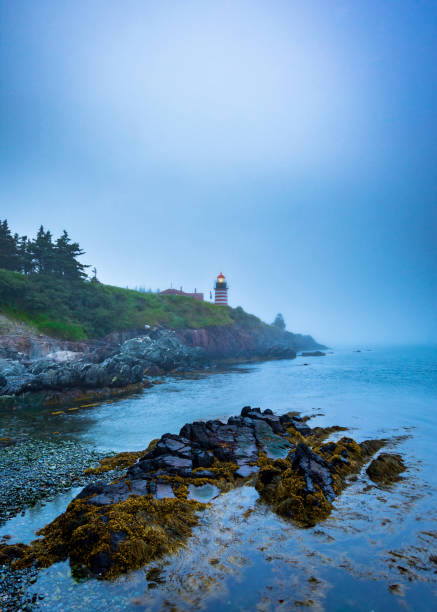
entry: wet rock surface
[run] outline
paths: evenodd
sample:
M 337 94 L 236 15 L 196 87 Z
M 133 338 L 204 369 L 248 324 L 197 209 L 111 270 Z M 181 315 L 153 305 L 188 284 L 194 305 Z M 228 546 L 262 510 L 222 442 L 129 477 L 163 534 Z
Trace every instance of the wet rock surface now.
M 372 481 L 378 483 L 389 484 L 399 479 L 401 473 L 405 471 L 406 467 L 400 455 L 389 453 L 382 453 L 371 462 L 366 471 Z
M 48 440 L 18 439 L 0 448 L 0 480 L 2 487 L 0 495 L 0 526 L 13 517 L 40 502 L 44 503 L 52 501 L 60 493 L 68 491 L 73 487 L 84 485 L 103 477 L 92 472 L 93 466 L 106 459 L 104 453 L 90 450 L 88 446 L 73 441 L 65 440 L 54 441 Z M 0 610 L 10 612 L 39 609 L 38 604 L 43 598 L 42 594 L 28 594 L 28 589 L 36 580 L 38 569 L 34 565 L 19 570 L 3 563 L 0 567 Z M 111 466 L 111 472 L 107 476 L 108 481 L 120 476 L 122 472 L 118 470 L 118 465 Z M 0 537 L 0 547 L 8 544 L 14 532 Z M 10 546 L 12 554 L 11 559 L 20 550 Z
M 161 373 L 171 371 L 179 367 L 192 368 L 200 365 L 204 359 L 204 352 L 199 348 L 187 347 L 179 341 L 173 331 L 162 328 L 154 328 L 138 337 L 128 339 L 117 345 L 97 343 L 90 345 L 85 353 L 69 351 L 56 351 L 41 357 L 32 358 L 23 353 L 16 352 L 8 357 L 0 358 L 0 396 L 21 396 L 31 392 L 76 389 L 125 388 L 142 382 L 145 375 L 155 370 Z
M 246 406 L 239 416 L 230 417 L 225 423 L 219 420 L 188 423 L 176 434 L 166 433 L 138 457 L 132 452 L 131 464 L 124 475 L 109 483 L 102 480 L 89 483 L 70 504 L 65 512 L 39 532 L 42 537 L 29 545 L 0 546 L 0 563 L 11 563 L 12 567 L 21 568 L 34 565 L 46 567 L 57 561 L 69 559 L 72 566 L 84 566 L 88 572 L 104 578 L 111 578 L 175 550 L 182 545 L 198 521 L 198 511 L 217 495 L 250 481 L 256 488 L 262 500 L 272 506 L 277 513 L 303 526 L 312 525 L 328 516 L 335 498 L 346 485 L 346 476 L 360 470 L 363 464 L 383 445 L 383 441 L 368 441 L 360 445 L 350 438 L 344 437 L 337 442 L 320 443 L 321 433 L 310 428 L 303 419 L 292 413 L 279 416 L 270 411 Z M 97 474 L 106 470 L 103 460 L 100 467 L 92 471 Z M 127 465 L 126 452 L 122 454 L 123 465 Z
M 324 348 L 311 337 L 280 330 L 268 325 L 247 329 L 238 325 L 214 326 L 198 329 L 183 329 L 173 330 L 158 326 L 153 328 L 147 325 L 143 328 L 114 332 L 103 339 L 77 342 L 65 341 L 38 334 L 25 326 L 11 322 L 4 317 L 6 333 L 0 333 L 0 404 L 13 406 L 38 400 L 45 405 L 55 405 L 83 403 L 102 400 L 122 394 L 135 392 L 150 384 L 146 377 L 196 370 L 216 362 L 238 362 L 254 360 L 291 359 L 296 358 L 296 350 Z

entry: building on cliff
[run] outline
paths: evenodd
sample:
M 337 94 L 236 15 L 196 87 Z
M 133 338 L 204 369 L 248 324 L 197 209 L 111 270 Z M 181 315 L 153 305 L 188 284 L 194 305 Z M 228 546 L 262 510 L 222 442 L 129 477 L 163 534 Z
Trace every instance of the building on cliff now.
M 161 295 L 178 295 L 192 298 L 200 301 L 204 301 L 204 294 L 200 292 L 199 291 L 198 293 L 196 288 L 193 293 L 188 292 L 184 292 L 181 286 L 181 289 L 179 290 L 171 288 L 160 292 Z
M 228 285 L 226 281 L 225 277 L 221 272 L 217 278 L 215 285 L 215 304 L 226 305 L 228 304 Z

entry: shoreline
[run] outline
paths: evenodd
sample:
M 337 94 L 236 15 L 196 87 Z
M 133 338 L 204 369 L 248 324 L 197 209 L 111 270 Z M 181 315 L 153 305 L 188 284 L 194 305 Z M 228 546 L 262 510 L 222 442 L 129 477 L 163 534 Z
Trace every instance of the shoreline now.
M 3 543 L 0 554 L 4 564 L 7 559 L 12 567 L 21 569 L 35 565 L 45 567 L 69 557 L 72 564 L 83 563 L 89 572 L 111 578 L 161 557 L 164 552 L 174 552 L 191 534 L 191 527 L 197 525 L 196 513 L 219 495 L 247 483 L 255 485 L 261 500 L 272 507 L 278 515 L 292 519 L 301 527 L 313 526 L 330 515 L 333 501 L 347 485 L 346 477 L 357 472 L 387 443 L 383 440 L 368 440 L 359 444 L 345 436 L 336 442 L 323 443 L 331 434 L 346 430 L 342 427 L 310 428 L 306 419 L 290 412 L 277 417 L 271 410 L 245 407 L 239 416 L 230 417 L 227 421 L 199 421 L 184 425 L 178 435 L 166 434 L 151 443 L 146 451 L 123 453 L 101 460 L 98 466 L 84 470 L 82 464 L 79 468 L 83 480 L 93 476 L 63 514 L 42 530 L 43 538 L 28 545 Z M 105 527 L 94 522 L 102 513 L 119 514 L 116 543 L 113 548 L 112 522 Z M 83 522 L 84 528 L 99 531 L 76 550 L 74 542 L 76 528 Z M 112 544 L 103 555 L 94 547 L 100 538 Z M 156 549 L 156 529 L 169 533 Z M 138 537 L 150 541 L 138 557 Z M 131 529 L 144 513 L 150 515 L 145 524 Z M 152 516 L 156 526 L 149 526 Z
M 317 551 L 321 554 L 324 552 L 329 555 L 329 549 L 328 538 L 333 541 L 331 536 L 333 536 L 339 541 L 335 546 L 341 553 L 341 542 L 340 531 L 344 528 L 340 525 L 344 524 L 345 528 L 349 530 L 349 533 L 359 533 L 360 529 L 366 529 L 367 520 L 377 521 L 377 529 L 383 533 L 387 541 L 387 544 L 384 550 L 387 557 L 387 561 L 385 558 L 382 566 L 381 565 L 377 571 L 375 568 L 375 579 L 378 578 L 378 587 L 381 593 L 390 585 L 394 585 L 393 590 L 396 585 L 400 585 L 398 589 L 402 590 L 402 585 L 405 585 L 406 590 L 408 587 L 409 574 L 406 576 L 399 576 L 395 566 L 391 567 L 388 557 L 388 551 L 392 549 L 408 556 L 408 550 L 404 551 L 390 540 L 390 534 L 395 525 L 397 526 L 401 526 L 404 519 L 404 513 L 400 510 L 389 510 L 391 521 L 386 522 L 386 513 L 388 508 L 392 508 L 389 504 L 390 497 L 400 508 L 409 501 L 409 495 L 414 493 L 415 489 L 415 479 L 410 483 L 406 480 L 394 489 L 394 486 L 391 493 L 385 486 L 381 487 L 374 487 L 369 490 L 368 481 L 366 483 L 366 474 L 363 472 L 359 477 L 358 482 L 354 481 L 351 491 L 345 492 L 338 504 L 336 504 L 337 508 L 332 520 L 328 521 L 326 525 L 320 526 L 319 531 L 314 532 L 312 536 L 312 530 L 308 532 L 313 550 Z M 72 579 L 66 577 L 69 572 L 68 565 L 63 564 L 62 567 L 54 567 L 52 571 L 42 573 L 36 584 L 31 586 L 29 593 L 32 597 L 35 592 L 38 594 L 44 594 L 45 600 L 45 606 L 51 602 L 55 602 L 56 598 L 52 599 L 50 591 L 51 585 L 56 584 L 58 573 L 63 575 L 64 585 L 73 584 Z M 364 439 L 364 436 L 373 437 L 380 431 L 385 433 L 384 422 L 384 419 L 377 418 L 375 422 L 377 427 L 364 428 L 367 430 L 366 433 L 357 434 L 355 431 L 356 440 Z M 334 419 L 325 419 L 317 420 L 317 424 L 323 426 L 329 424 L 329 422 L 337 422 L 348 425 L 353 425 L 349 419 L 344 420 L 341 410 Z M 362 510 L 364 503 L 364 508 L 367 507 L 366 516 L 362 517 L 365 519 L 360 522 L 359 517 L 351 514 L 355 505 L 361 498 L 360 506 Z M 95 586 L 90 586 L 90 592 L 94 593 L 96 597 L 100 594 L 104 596 L 105 593 L 97 583 Z M 262 509 L 258 508 L 252 515 L 258 517 L 260 526 L 263 522 L 264 512 Z M 414 475 L 417 469 L 411 460 L 414 459 L 414 451 L 412 458 L 410 449 L 410 451 L 406 453 L 409 458 L 408 464 L 411 466 L 412 470 L 411 474 Z M 273 547 L 272 551 L 268 550 L 261 556 L 265 557 L 263 563 L 266 563 L 266 571 L 271 563 L 270 558 L 266 558 L 268 554 L 272 554 L 274 550 Z M 193 561 L 196 557 L 196 551 L 192 549 L 200 543 L 196 535 L 196 538 L 190 546 L 190 550 L 194 553 Z M 276 521 L 272 527 L 272 528 L 277 530 L 277 535 L 280 535 L 282 530 L 281 526 L 281 521 L 279 521 L 275 527 Z M 429 576 L 429 571 L 424 577 L 420 576 L 412 576 L 414 582 L 426 580 L 427 575 Z M 173 431 L 171 428 L 171 422 L 167 417 L 166 422 L 165 429 L 161 429 L 161 432 L 166 430 Z M 23 576 L 26 575 L 27 570 L 19 570 L 23 574 L 16 572 L 14 576 L 24 580 Z M 303 414 L 311 414 L 311 403 L 307 403 L 307 409 L 303 408 Z M 358 357 L 353 357 L 353 363 L 355 363 L 359 369 L 361 362 L 361 358 L 357 356 Z M 290 367 L 285 364 L 282 366 L 278 364 L 279 370 L 281 372 L 285 372 Z M 210 554 L 210 558 L 215 559 L 219 557 L 212 547 Z M 193 379 L 198 375 L 202 377 L 209 372 L 202 371 L 197 373 L 193 373 Z M 316 573 L 314 575 L 323 580 L 323 572 L 319 573 L 319 566 L 317 566 Z M 396 433 L 396 429 L 389 428 L 389 429 L 386 433 L 390 437 Z M 397 425 L 398 427 L 403 423 L 404 417 L 398 415 Z M 120 601 L 123 601 L 127 594 L 120 590 Z M 238 520 L 233 527 L 238 530 L 241 512 L 238 515 Z M 370 547 L 369 554 L 372 554 L 372 542 L 366 542 L 366 546 Z M 359 571 L 359 563 L 351 557 L 356 567 L 357 571 Z M 317 370 L 313 370 L 311 378 L 312 381 L 317 374 Z M 125 448 L 137 448 L 139 447 L 126 444 Z M 111 408 L 109 405 L 105 414 L 110 414 Z M 238 499 L 240 493 L 233 495 L 233 499 Z M 293 550 L 290 550 L 290 559 L 292 559 L 294 554 Z M 391 367 L 391 362 L 386 358 L 388 368 Z M 292 367 L 296 375 L 297 375 L 300 370 Z M 153 431 L 154 436 L 156 436 L 158 430 L 155 427 Z M 86 588 L 85 590 L 78 590 L 78 594 L 87 592 Z M 210 412 L 208 418 L 215 418 L 213 413 Z M 412 572 L 417 574 L 416 567 L 412 565 L 413 569 Z M 385 578 L 385 572 L 389 572 L 390 578 Z M 241 389 L 246 389 L 248 384 L 244 383 Z M 292 538 L 294 531 L 290 529 L 289 533 Z M 385 497 L 388 501 L 384 503 L 381 496 Z M 177 562 L 171 564 L 173 568 L 177 566 Z M 427 523 L 426 527 L 429 532 L 431 528 Z M 187 567 L 187 571 L 192 570 L 188 563 Z M 300 376 L 295 376 L 296 384 Z M 224 500 L 223 503 L 227 504 L 231 503 Z M 326 547 L 324 543 L 324 537 L 326 537 Z M 161 592 L 161 587 L 158 587 L 157 591 Z M 366 532 L 364 531 L 361 537 L 364 537 Z M 260 547 L 263 543 L 262 539 L 259 544 Z M 240 550 L 247 553 L 248 551 L 244 549 Z M 352 354 L 350 358 L 350 363 L 352 363 Z M 271 372 L 269 366 L 266 371 Z M 264 401 L 263 401 L 264 405 L 270 405 Z M 319 410 L 323 410 L 321 403 Z M 133 408 L 132 414 L 136 413 L 134 408 Z M 326 536 L 322 536 L 322 529 Z M 138 596 L 141 597 L 141 593 L 137 592 Z M 207 525 L 209 519 L 205 518 Z M 2 577 L 6 574 L 0 572 Z M 10 584 L 14 581 L 12 576 Z M 172 396 L 168 396 L 170 402 Z M 425 531 L 425 525 L 421 528 Z M 204 560 L 208 563 L 208 557 Z M 392 593 L 397 594 L 396 589 Z M 399 562 L 404 565 L 406 562 Z M 276 370 L 276 365 L 272 367 Z M 295 385 L 292 385 L 291 388 L 292 390 Z M 190 391 L 187 396 L 191 396 Z M 198 413 L 195 418 L 199 418 Z M 403 443 L 403 439 L 398 441 Z M 244 396 L 241 392 L 240 397 Z M 355 541 L 356 537 L 350 542 Z M 220 408 L 217 414 L 220 414 Z M 408 512 L 411 513 L 411 507 Z M 204 529 L 204 535 L 207 533 Z M 232 384 L 229 389 L 233 388 Z M 335 567 L 341 568 L 334 564 Z M 240 386 L 240 382 L 236 384 Z M 135 404 L 137 400 L 133 400 Z M 312 416 L 320 416 L 315 414 Z M 303 577 L 305 580 L 305 572 Z M 77 598 L 75 598 L 76 604 L 77 602 Z M 364 573 L 362 578 L 365 578 Z M 208 386 L 204 388 L 207 390 Z M 284 576 L 287 575 L 285 571 Z M 139 415 L 144 413 L 140 412 Z M 384 429 L 380 429 L 382 426 Z M 360 524 L 364 522 L 364 525 Z M 305 599 L 303 596 L 301 599 Z M 12 607 L 11 609 L 17 609 Z M 300 408 L 302 411 L 302 406 Z M 147 585 L 145 587 L 147 590 Z
M 297 337 L 289 332 L 269 332 L 272 337 L 252 337 L 238 329 L 229 329 L 213 327 L 207 330 L 188 330 L 176 331 L 160 327 L 142 329 L 109 336 L 105 342 L 82 342 L 76 346 L 72 343 L 57 343 L 54 339 L 34 338 L 24 335 L 27 343 L 26 353 L 20 352 L 7 343 L 13 340 L 6 335 L 1 337 L 3 344 L 0 348 L 0 405 L 13 407 L 28 403 L 54 406 L 84 404 L 129 394 L 151 385 L 154 377 L 247 363 L 281 359 L 294 359 L 297 353 L 294 345 Z M 310 337 L 303 337 L 300 349 L 322 347 Z
M 154 368 L 152 376 L 145 376 L 139 383 L 133 383 L 120 387 L 106 387 L 86 388 L 46 389 L 30 391 L 17 395 L 0 395 L 0 408 L 15 408 L 33 406 L 60 408 L 65 407 L 90 408 L 110 400 L 115 400 L 139 393 L 144 390 L 163 383 L 162 378 L 167 377 L 182 378 L 219 373 L 230 369 L 234 366 L 240 366 L 263 363 L 273 361 L 292 360 L 297 357 L 289 357 L 264 358 L 258 357 L 230 358 L 211 361 L 205 361 L 203 367 L 180 367 L 176 369 L 167 371 Z
M 86 444 L 78 441 L 45 439 L 38 440 L 26 439 L 0 449 L 0 470 L 2 485 L 0 508 L 0 527 L 3 534 L 0 538 L 0 547 L 10 541 L 6 527 L 10 520 L 39 505 L 43 507 L 55 501 L 60 494 L 67 494 L 78 487 L 82 487 L 102 479 L 102 475 L 86 472 L 87 469 L 97 467 L 101 461 L 111 455 L 91 448 Z M 38 601 L 42 600 L 44 596 L 29 593 L 29 589 L 36 581 L 39 571 L 35 566 L 14 571 L 9 565 L 0 565 L 0 608 L 6 612 L 14 612 L 19 609 L 24 610 L 38 609 Z M 103 477 L 108 481 L 121 476 L 124 470 L 115 467 Z

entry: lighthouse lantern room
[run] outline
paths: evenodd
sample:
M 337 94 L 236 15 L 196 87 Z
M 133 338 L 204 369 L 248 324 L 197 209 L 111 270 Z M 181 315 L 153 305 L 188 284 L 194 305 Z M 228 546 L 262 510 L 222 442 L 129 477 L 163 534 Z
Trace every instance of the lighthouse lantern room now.
M 226 305 L 228 304 L 228 300 L 227 296 L 228 292 L 228 287 L 224 274 L 220 273 L 217 278 L 215 285 L 215 304 Z

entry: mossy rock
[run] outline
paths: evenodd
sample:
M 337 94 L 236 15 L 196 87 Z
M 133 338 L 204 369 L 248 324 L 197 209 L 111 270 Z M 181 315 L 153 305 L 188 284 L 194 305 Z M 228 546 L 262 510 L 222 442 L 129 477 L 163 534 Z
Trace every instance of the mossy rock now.
M 133 569 L 138 569 L 150 561 L 177 550 L 191 533 L 194 526 L 198 523 L 197 510 L 203 509 L 206 505 L 195 501 L 178 499 L 155 499 L 150 496 L 138 496 L 132 495 L 125 501 L 103 507 L 95 506 L 84 499 L 77 499 L 72 501 L 65 512 L 37 533 L 43 538 L 33 541 L 30 546 L 21 545 L 17 550 L 0 549 L 0 559 L 4 556 L 4 562 L 16 557 L 11 566 L 19 569 L 36 563 L 39 567 L 49 567 L 54 563 L 69 558 L 72 566 L 84 566 L 100 577 L 112 578 Z
M 406 470 L 406 467 L 400 455 L 388 453 L 382 453 L 371 462 L 366 471 L 372 481 L 378 483 L 389 484 L 400 479 L 400 474 Z
M 336 442 L 320 443 L 327 434 L 340 431 L 340 427 L 311 429 L 295 418 L 296 428 L 290 423 L 291 417 L 277 417 L 270 411 L 244 407 L 240 416 L 230 418 L 226 424 L 219 421 L 198 422 L 184 425 L 179 434 L 164 434 L 159 441 L 152 441 L 146 451 L 124 452 L 106 458 L 88 472 L 95 474 L 128 467 L 127 473 L 108 484 L 103 481 L 87 485 L 60 516 L 37 533 L 41 537 L 30 544 L 4 545 L 0 547 L 0 563 L 8 563 L 18 569 L 35 564 L 43 568 L 68 559 L 75 572 L 84 569 L 103 579 L 113 578 L 173 552 L 184 545 L 198 521 L 198 511 L 205 509 L 212 497 L 193 499 L 193 488 L 208 487 L 216 495 L 247 483 L 254 484 L 260 496 L 278 515 L 292 520 L 302 527 L 312 526 L 330 516 L 334 501 L 347 484 L 349 475 L 358 473 L 373 453 L 380 449 L 385 441 L 366 441 L 359 444 L 351 438 L 344 437 Z M 274 459 L 267 456 L 265 441 L 274 435 L 294 444 L 286 457 Z M 400 456 L 383 454 L 367 468 L 378 467 L 387 475 L 404 470 Z M 212 464 L 198 466 L 199 450 L 214 458 Z M 240 470 L 249 463 L 254 469 L 244 476 Z M 259 426 L 260 420 L 270 424 L 266 433 L 267 425 Z

